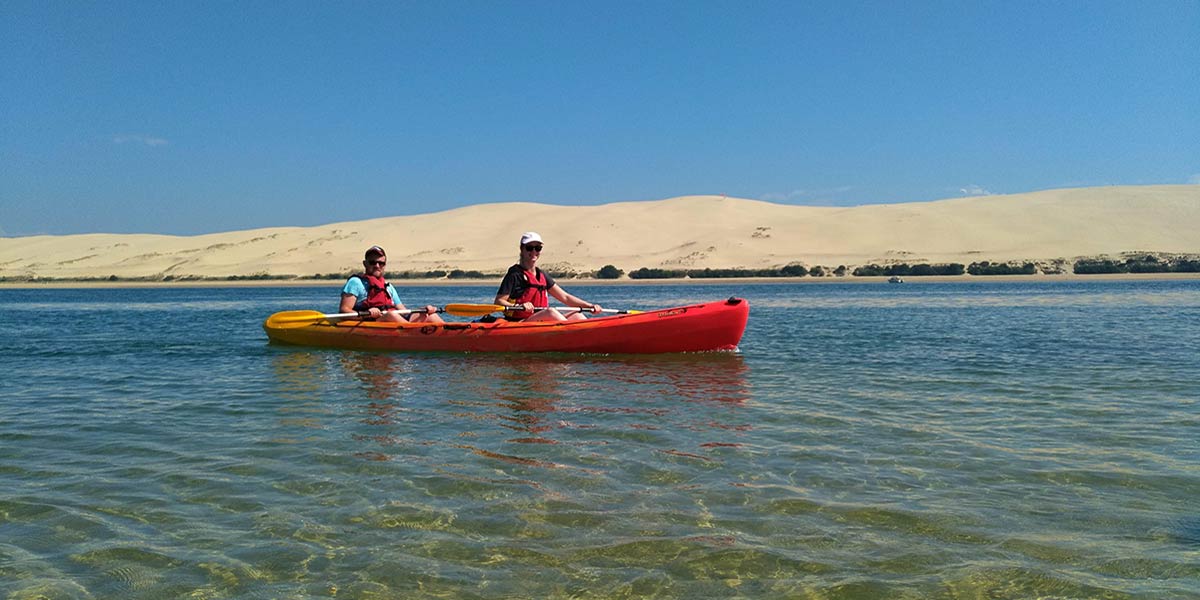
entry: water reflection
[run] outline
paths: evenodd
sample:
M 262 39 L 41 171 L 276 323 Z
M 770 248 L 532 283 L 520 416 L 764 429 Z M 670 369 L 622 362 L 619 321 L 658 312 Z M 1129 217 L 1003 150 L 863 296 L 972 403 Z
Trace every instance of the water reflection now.
M 272 368 L 278 396 L 284 401 L 279 410 L 279 423 L 282 427 L 281 436 L 274 441 L 282 443 L 301 443 L 301 439 L 292 439 L 292 435 L 309 435 L 302 430 L 321 429 L 327 421 L 331 410 L 323 401 L 326 391 L 324 384 L 326 367 L 319 353 L 311 351 L 284 352 L 273 356 Z
M 408 461 L 426 460 L 441 467 L 461 462 L 463 452 L 494 462 L 537 467 L 560 468 L 609 458 L 628 443 L 651 443 L 655 451 L 690 457 L 725 446 L 735 446 L 730 433 L 750 429 L 739 409 L 750 396 L 747 362 L 741 354 L 725 353 L 646 356 L 624 356 L 481 354 L 398 354 L 294 351 L 276 355 L 275 372 L 281 389 L 291 398 L 309 402 L 320 397 L 325 404 L 343 404 L 325 415 L 343 415 L 336 429 L 347 429 L 359 447 L 353 453 L 382 461 L 402 453 Z
M 582 426 L 570 420 L 612 413 L 658 415 L 687 409 L 681 402 L 740 404 L 748 399 L 747 366 L 742 356 L 729 353 L 653 356 L 580 356 L 546 355 L 500 358 L 490 356 L 465 358 L 456 368 L 461 377 L 447 392 L 447 402 L 472 403 L 508 410 L 498 413 L 503 427 L 538 437 L 534 442 L 547 442 L 542 436 L 553 430 Z
M 478 467 L 512 469 L 513 482 L 521 482 L 553 497 L 570 497 L 568 489 L 550 482 L 564 478 L 640 478 L 660 475 L 670 462 L 683 458 L 698 466 L 712 465 L 710 454 L 738 444 L 729 442 L 731 429 L 743 431 L 748 427 L 740 409 L 749 396 L 748 367 L 740 354 L 710 354 L 639 357 L 540 355 L 515 357 L 465 356 L 456 368 L 461 378 L 446 390 L 445 402 L 465 408 L 457 415 L 463 428 L 456 448 L 486 460 Z M 560 474 L 548 479 L 530 474 L 528 467 Z M 472 477 L 469 468 L 457 472 L 458 476 Z M 628 470 L 636 462 L 640 467 Z
M 278 392 L 285 397 L 303 400 L 315 399 L 321 388 L 320 382 L 322 378 L 320 374 L 322 367 L 321 362 L 315 353 L 308 351 L 281 352 L 273 356 L 272 367 Z
M 555 423 L 553 417 L 557 404 L 562 398 L 560 380 L 573 377 L 571 365 L 563 362 L 536 359 L 516 361 L 498 373 L 495 396 L 509 412 L 500 414 L 501 426 L 528 435 L 510 440 L 522 443 L 558 443 L 541 435 L 557 426 L 564 426 L 564 422 Z
M 695 354 L 642 357 L 618 357 L 599 363 L 605 371 L 606 378 L 629 385 L 659 385 L 667 397 L 692 402 L 740 403 L 749 399 L 749 390 L 746 380 L 749 370 L 742 355 L 734 353 Z
M 357 388 L 367 400 L 364 408 L 367 415 L 362 421 L 369 425 L 392 425 L 396 423 L 397 413 L 403 410 L 403 400 L 409 393 L 413 385 L 413 364 L 396 355 L 364 353 L 344 353 L 339 356 L 338 365 L 358 383 Z

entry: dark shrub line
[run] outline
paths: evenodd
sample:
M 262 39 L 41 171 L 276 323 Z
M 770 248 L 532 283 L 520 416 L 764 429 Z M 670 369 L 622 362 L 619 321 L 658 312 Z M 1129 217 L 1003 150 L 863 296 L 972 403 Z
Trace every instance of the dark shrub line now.
M 1074 263 L 1073 272 L 1077 274 L 1139 273 L 1191 273 L 1200 272 L 1200 260 L 1179 258 L 1163 260 L 1151 255 L 1147 255 L 1127 259 L 1122 261 L 1091 259 L 1080 260 Z
M 811 269 L 806 268 L 800 265 L 789 265 L 781 268 L 753 269 L 737 269 L 733 268 L 717 269 L 708 268 L 702 269 L 653 269 L 645 267 L 629 272 L 629 278 L 634 279 L 670 279 L 687 277 L 701 279 L 736 278 L 741 277 L 802 277 L 811 275 L 815 277 L 821 277 L 826 275 L 826 268 L 818 266 Z M 844 275 L 845 266 L 837 268 Z
M 987 261 L 973 263 L 967 268 L 967 272 L 973 275 L 1031 275 L 1036 273 L 1036 267 L 1034 263 L 1026 262 L 1019 266 L 1007 263 L 990 263 Z
M 957 263 L 947 264 L 917 264 L 913 265 L 903 264 L 881 266 L 874 264 L 858 267 L 851 274 L 855 276 L 915 276 L 960 275 L 964 274 L 964 265 Z
M 752 269 L 725 268 L 683 269 L 639 268 L 628 273 L 629 279 L 678 279 L 687 277 L 696 279 L 846 276 L 848 269 L 844 264 L 833 269 L 819 265 L 809 268 L 799 265 L 788 265 L 780 268 Z M 937 264 L 902 264 L 882 266 L 873 264 L 857 267 L 850 274 L 854 276 L 955 276 L 967 273 L 978 276 L 1001 275 L 1032 275 L 1038 271 L 1034 263 L 994 263 L 982 261 L 965 266 L 959 263 Z M 300 279 L 327 280 L 343 280 L 354 274 L 347 272 L 301 276 L 286 274 L 273 275 L 264 273 L 218 277 L 183 275 L 128 277 L 108 276 L 65 278 L 18 276 L 0 276 L 0 282 L 157 282 L 282 281 Z M 1074 262 L 1073 269 L 1074 274 L 1139 273 L 1200 273 L 1200 259 L 1179 257 L 1162 259 L 1149 254 L 1121 260 L 1101 259 L 1084 259 Z M 398 280 L 439 279 L 501 279 L 504 274 L 455 269 L 451 270 L 403 271 L 388 273 L 388 278 Z M 581 273 L 548 269 L 551 276 L 564 279 L 592 276 L 597 279 L 619 279 L 625 272 L 612 265 L 606 265 L 597 271 Z

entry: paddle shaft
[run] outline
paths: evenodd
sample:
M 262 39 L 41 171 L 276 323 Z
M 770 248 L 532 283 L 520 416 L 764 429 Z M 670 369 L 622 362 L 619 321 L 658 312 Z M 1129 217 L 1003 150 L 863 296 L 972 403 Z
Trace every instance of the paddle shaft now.
M 591 312 L 591 309 L 587 308 L 573 307 L 534 307 L 533 311 L 547 310 L 545 309 L 554 308 L 560 311 L 584 311 Z M 605 313 L 620 314 L 626 314 L 639 311 L 634 311 L 614 309 L 601 309 L 597 312 Z M 506 310 L 524 310 L 519 306 L 517 307 L 506 307 Z
M 444 309 L 447 313 L 458 316 L 481 316 L 497 312 L 506 312 L 524 310 L 521 306 L 508 306 L 493 304 L 448 304 Z M 602 309 L 598 312 L 617 314 L 635 314 L 642 311 L 632 310 Z M 575 307 L 554 307 L 562 311 L 584 311 L 591 309 Z M 534 307 L 535 311 L 544 310 L 548 307 Z

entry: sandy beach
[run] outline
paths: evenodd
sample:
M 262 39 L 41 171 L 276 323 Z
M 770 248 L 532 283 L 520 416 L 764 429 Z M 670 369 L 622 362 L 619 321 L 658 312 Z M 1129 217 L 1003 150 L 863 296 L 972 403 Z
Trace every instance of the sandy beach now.
M 522 231 L 538 230 L 547 242 L 541 266 L 561 272 L 588 273 L 610 264 L 626 272 L 644 267 L 665 269 L 776 268 L 793 264 L 828 267 L 907 263 L 1035 262 L 1041 265 L 1069 265 L 1081 257 L 1120 257 L 1128 252 L 1167 255 L 1200 255 L 1200 184 L 1062 189 L 1014 195 L 981 196 L 915 203 L 833 207 L 794 206 L 720 196 L 693 196 L 592 206 L 558 206 L 524 203 L 486 204 L 435 213 L 305 227 L 283 227 L 187 236 L 144 234 L 94 234 L 0 238 L 0 277 L 9 281 L 37 279 L 147 279 L 146 285 L 165 279 L 283 276 L 298 277 L 292 284 L 339 284 L 332 280 L 306 281 L 314 275 L 348 273 L 358 268 L 364 248 L 377 243 L 388 250 L 391 273 L 457 269 L 500 274 L 517 258 L 517 239 Z M 281 285 L 279 280 L 226 282 L 219 285 Z M 803 278 L 808 281 L 870 279 L 868 278 Z M 436 280 L 453 285 L 471 284 L 469 280 Z M 140 282 L 118 281 L 114 285 L 129 286 Z M 404 280 L 416 284 L 433 283 L 426 280 Z

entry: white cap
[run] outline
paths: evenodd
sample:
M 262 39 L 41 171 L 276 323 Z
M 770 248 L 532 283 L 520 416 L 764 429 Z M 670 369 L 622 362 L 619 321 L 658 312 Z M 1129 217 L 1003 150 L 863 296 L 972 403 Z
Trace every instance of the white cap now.
M 531 242 L 535 242 L 544 243 L 540 235 L 536 232 L 529 232 L 523 233 L 520 239 L 520 245 L 523 246 Z

